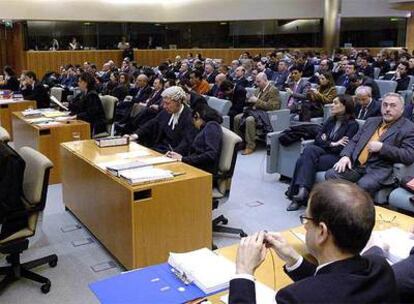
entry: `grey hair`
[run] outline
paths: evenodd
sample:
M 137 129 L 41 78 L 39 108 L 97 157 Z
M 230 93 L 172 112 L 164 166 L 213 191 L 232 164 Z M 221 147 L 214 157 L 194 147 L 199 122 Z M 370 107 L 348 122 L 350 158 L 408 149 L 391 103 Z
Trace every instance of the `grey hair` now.
M 383 100 L 384 100 L 388 97 L 394 97 L 398 99 L 403 105 L 405 104 L 405 100 L 404 99 L 400 94 L 392 92 L 385 94 L 382 99 Z
M 164 98 L 169 98 L 177 102 L 185 102 L 187 96 L 186 95 L 186 94 L 182 88 L 178 86 L 173 86 L 164 90 L 161 95 Z
M 371 98 L 372 94 L 372 88 L 368 86 L 361 86 L 357 87 L 357 88 L 355 92 L 356 95 L 369 95 Z

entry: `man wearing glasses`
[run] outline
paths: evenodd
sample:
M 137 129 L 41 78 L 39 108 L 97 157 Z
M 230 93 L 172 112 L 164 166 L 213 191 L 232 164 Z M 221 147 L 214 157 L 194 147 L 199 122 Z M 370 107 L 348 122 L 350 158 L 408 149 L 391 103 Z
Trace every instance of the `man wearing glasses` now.
M 368 241 L 375 223 L 375 210 L 372 200 L 368 194 L 355 185 L 347 182 L 327 181 L 315 186 L 310 196 L 306 213 L 300 217 L 306 231 L 306 247 L 308 251 L 317 260 L 318 265 L 311 264 L 295 251 L 279 233 L 272 233 L 260 232 L 241 240 L 237 255 L 235 278 L 230 281 L 229 303 L 233 304 L 256 303 L 254 276 L 254 271 L 263 261 L 266 255 L 266 247 L 275 251 L 280 258 L 286 262 L 284 270 L 295 283 L 279 290 L 276 296 L 276 303 L 395 303 L 398 299 L 394 275 L 390 266 L 383 257 L 374 255 L 360 256 L 360 251 L 364 248 Z

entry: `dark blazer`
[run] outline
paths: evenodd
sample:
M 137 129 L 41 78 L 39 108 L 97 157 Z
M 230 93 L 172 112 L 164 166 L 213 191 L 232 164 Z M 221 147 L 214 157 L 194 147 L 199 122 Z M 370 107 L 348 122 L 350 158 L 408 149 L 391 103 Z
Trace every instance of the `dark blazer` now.
M 249 87 L 249 81 L 244 77 L 243 77 L 239 79 L 234 79 L 234 81 L 235 85 L 236 85 L 244 87 L 244 88 Z
M 152 88 L 148 85 L 147 86 L 141 89 L 137 88 L 131 91 L 133 98 L 132 102 L 135 103 L 145 102 L 150 96 L 152 92 Z
M 345 74 L 343 74 L 339 76 L 336 81 L 336 85 L 341 86 L 343 86 L 347 88 L 349 85 L 349 77 Z
M 0 89 L 5 90 L 9 90 L 15 92 L 19 91 L 20 85 L 19 81 L 18 80 L 15 76 L 13 76 L 6 80 L 5 84 L 1 85 L 0 88 Z
M 205 125 L 199 132 L 196 136 L 190 148 L 190 153 L 182 158 L 182 161 L 205 171 L 209 172 L 213 174 L 217 173 L 218 163 L 220 158 L 222 137 L 223 136 L 221 127 L 219 123 L 215 121 L 208 121 Z
M 276 72 L 273 73 L 272 78 L 271 80 L 274 81 L 274 85 L 280 90 L 284 87 L 286 82 L 289 75 L 289 71 L 281 72 L 276 71 Z
M 408 258 L 402 260 L 392 265 L 396 281 L 397 288 L 401 303 L 413 303 L 414 299 L 414 247 L 413 247 Z M 375 254 L 379 255 L 384 256 L 384 252 L 381 248 L 374 246 L 368 250 L 363 254 Z
M 24 98 L 24 99 L 29 100 L 35 100 L 37 105 L 37 108 L 48 108 L 50 105 L 50 97 L 45 87 L 41 84 L 37 82 L 35 82 L 33 89 L 30 85 L 21 91 Z
M 390 266 L 383 257 L 372 255 L 363 257 L 358 256 L 326 265 L 315 274 L 316 266 L 304 260 L 298 269 L 286 273 L 296 282 L 280 290 L 275 297 L 278 304 L 307 303 L 330 303 L 398 303 L 398 299 L 394 275 Z M 229 304 L 256 304 L 254 282 L 246 279 L 234 279 L 230 281 L 230 287 Z
M 358 103 L 356 104 L 355 109 L 355 118 L 365 120 L 371 117 L 374 117 L 381 116 L 381 102 L 377 101 L 378 100 L 373 99 L 366 109 L 365 113 L 362 112 L 361 114 L 362 116 L 360 117 L 359 115 L 361 111 L 362 108 L 360 104 Z
M 366 68 L 360 67 L 358 68 L 358 72 L 364 74 L 364 76 L 367 76 L 371 78 L 374 78 L 374 68 L 372 66 L 368 65 Z
M 315 145 L 316 145 L 324 149 L 326 152 L 334 154 L 339 154 L 343 148 L 342 146 L 330 147 L 330 142 L 335 142 L 346 136 L 350 139 L 357 133 L 359 126 L 357 122 L 354 119 L 350 120 L 344 120 L 341 125 L 335 133 L 333 133 L 334 128 L 337 120 L 331 117 L 323 124 L 322 130 L 318 134 L 315 139 Z M 324 133 L 327 139 L 323 141 L 322 136 Z
M 246 104 L 246 90 L 244 87 L 236 85 L 231 99 L 232 105 L 229 111 L 229 115 L 235 115 L 243 112 L 243 110 Z
M 390 64 L 386 61 L 385 60 L 381 62 L 376 61 L 373 63 L 373 67 L 377 67 L 380 68 L 380 74 L 378 75 L 382 76 L 386 74 L 386 73 L 390 71 Z
M 69 105 L 69 110 L 71 111 L 71 115 L 77 115 L 77 118 L 84 121 L 89 122 L 91 126 L 91 131 L 92 135 L 98 134 L 106 131 L 105 119 L 105 115 L 101 100 L 96 92 L 92 90 L 87 92 L 86 94 L 79 94 Z
M 396 92 L 406 90 L 412 88 L 408 88 L 410 81 L 411 80 L 408 74 L 401 78 L 397 80 L 395 79 L 393 74 L 387 74 L 384 76 L 384 80 L 393 80 L 397 82 L 397 85 Z
M 384 144 L 379 152 L 370 154 L 366 166 L 366 174 L 372 175 L 376 181 L 385 181 L 391 176 L 392 172 L 393 164 L 398 163 L 402 163 L 408 165 L 414 162 L 414 124 L 406 118 L 402 117 L 389 127 L 387 131 L 380 137 L 380 141 Z M 374 133 L 383 121 L 382 117 L 373 117 L 366 120 L 363 126 L 344 148 L 341 153 L 341 156 L 349 156 L 354 165 L 357 160 L 359 155 Z
M 214 71 L 207 77 L 206 73 L 205 76 L 204 74 L 205 78 L 209 84 L 214 84 L 215 82 L 215 77 L 216 77 L 218 73 L 215 71 Z
M 168 123 L 172 115 L 163 110 L 155 117 L 137 129 L 135 133 L 139 136 L 138 141 L 143 144 L 156 150 L 162 153 L 169 151 L 169 145 L 172 147 L 174 151 L 182 155 L 187 155 L 194 139 L 197 131 L 193 125 L 192 120 L 192 112 L 186 105 L 184 108 L 178 120 L 178 123 L 173 130 L 168 124 Z

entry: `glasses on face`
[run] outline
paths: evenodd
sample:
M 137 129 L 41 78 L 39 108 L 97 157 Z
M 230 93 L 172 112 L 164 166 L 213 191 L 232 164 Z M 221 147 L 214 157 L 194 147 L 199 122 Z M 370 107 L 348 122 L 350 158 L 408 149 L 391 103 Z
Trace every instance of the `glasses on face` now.
M 315 220 L 311 217 L 308 217 L 304 215 L 301 215 L 299 216 L 301 224 L 304 225 L 310 221 L 311 221 Z

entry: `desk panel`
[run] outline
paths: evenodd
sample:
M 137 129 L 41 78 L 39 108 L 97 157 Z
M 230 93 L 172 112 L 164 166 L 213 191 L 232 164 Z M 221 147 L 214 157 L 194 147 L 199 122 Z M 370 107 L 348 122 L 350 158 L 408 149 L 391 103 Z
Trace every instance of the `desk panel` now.
M 36 102 L 34 101 L 23 100 L 21 101 L 17 101 L 9 100 L 11 101 L 4 100 L 0 100 L 0 125 L 7 130 L 10 135 L 11 139 L 12 142 L 13 140 L 13 134 L 12 117 L 12 113 L 25 110 L 29 108 L 36 108 Z

